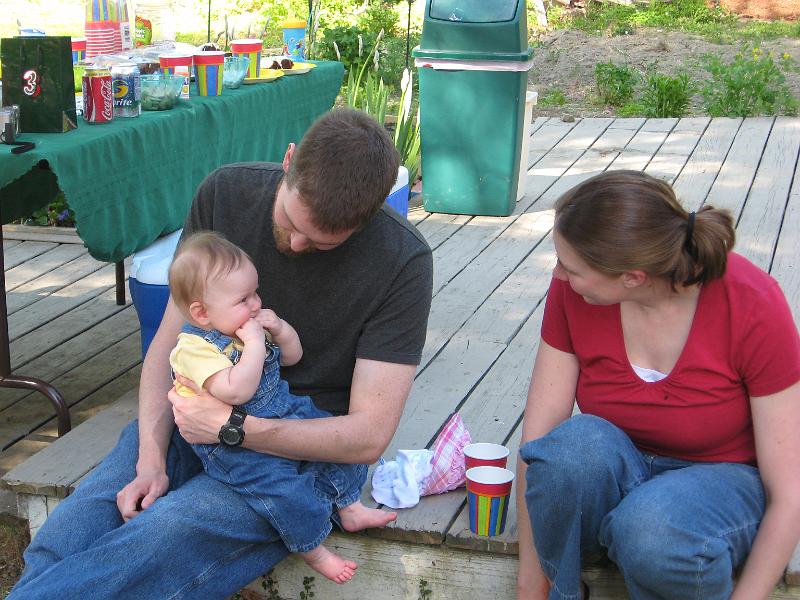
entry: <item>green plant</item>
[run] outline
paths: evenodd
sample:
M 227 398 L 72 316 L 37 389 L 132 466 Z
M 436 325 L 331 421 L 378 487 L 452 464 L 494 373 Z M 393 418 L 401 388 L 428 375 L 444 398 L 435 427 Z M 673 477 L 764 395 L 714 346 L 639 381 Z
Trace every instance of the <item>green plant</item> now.
M 645 116 L 661 118 L 666 117 L 680 117 L 684 115 L 689 105 L 693 91 L 693 87 L 690 82 L 687 74 L 683 73 L 674 77 L 660 73 L 654 72 L 647 76 L 643 92 L 640 101 L 644 109 Z
M 559 89 L 554 88 L 546 91 L 538 98 L 537 104 L 544 107 L 553 106 L 563 106 L 567 101 L 566 97 L 563 91 Z
M 706 112 L 712 116 L 744 117 L 762 114 L 797 114 L 798 100 L 794 98 L 785 82 L 785 76 L 781 70 L 791 68 L 791 58 L 786 53 L 777 64 L 771 52 L 765 53 L 756 46 L 751 49 L 743 48 L 730 63 L 723 63 L 717 56 L 707 56 L 705 68 L 710 73 L 711 77 L 702 90 Z
M 401 95 L 393 138 L 394 144 L 400 155 L 402 164 L 408 169 L 409 187 L 413 186 L 419 172 L 421 159 L 421 146 L 419 116 L 419 110 L 413 111 L 412 106 L 414 92 L 412 72 L 405 68 L 401 85 Z
M 47 226 L 70 227 L 75 226 L 74 213 L 69 207 L 63 192 L 59 192 L 50 204 L 43 208 L 34 212 L 31 216 L 20 220 L 21 223 L 26 225 Z
M 631 99 L 636 84 L 639 78 L 637 72 L 628 65 L 617 65 L 612 62 L 596 63 L 595 70 L 595 78 L 597 90 L 602 103 L 618 106 L 622 105 Z
M 315 577 L 311 576 L 305 576 L 303 579 L 303 590 L 300 594 L 300 600 L 311 600 L 315 595 L 313 589 Z
M 262 581 L 261 582 L 262 589 L 266 592 L 265 600 L 281 600 L 278 589 L 278 585 L 276 581 L 273 577 L 273 571 L 270 571 L 261 577 Z
M 432 591 L 430 587 L 428 582 L 424 579 L 420 579 L 418 587 L 419 596 L 418 594 L 418 600 L 430 600 L 432 597 Z
M 322 29 L 323 39 L 317 41 L 317 57 L 324 60 L 337 60 L 343 63 L 348 72 L 360 65 L 364 49 L 376 45 L 377 34 L 372 33 L 355 26 L 337 26 L 330 28 Z
M 645 114 L 645 108 L 640 104 L 636 102 L 632 102 L 625 104 L 617 109 L 617 117 L 632 117 L 641 116 Z
M 358 20 L 358 25 L 365 30 L 376 33 L 382 30 L 389 35 L 393 34 L 399 22 L 399 15 L 392 7 L 392 3 L 384 1 L 377 2 L 373 1 L 368 4 L 366 9 Z

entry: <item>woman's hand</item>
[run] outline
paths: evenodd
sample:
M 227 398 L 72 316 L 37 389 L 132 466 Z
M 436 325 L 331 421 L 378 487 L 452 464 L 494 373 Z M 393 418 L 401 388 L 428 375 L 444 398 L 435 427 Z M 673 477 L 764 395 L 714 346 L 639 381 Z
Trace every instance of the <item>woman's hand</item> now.
M 192 390 L 196 395 L 189 398 L 184 397 L 178 394 L 174 387 L 168 392 L 168 398 L 172 406 L 175 423 L 181 435 L 190 444 L 213 444 L 219 441 L 218 436 L 220 429 L 227 421 L 231 413 L 231 406 L 222 402 L 197 386 L 190 380 L 176 373 L 176 378 L 178 382 Z

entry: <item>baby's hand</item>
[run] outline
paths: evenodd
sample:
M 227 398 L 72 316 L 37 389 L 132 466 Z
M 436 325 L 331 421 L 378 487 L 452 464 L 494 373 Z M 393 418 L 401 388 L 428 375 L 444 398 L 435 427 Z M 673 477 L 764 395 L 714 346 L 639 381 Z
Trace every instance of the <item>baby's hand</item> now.
M 269 332 L 273 338 L 278 335 L 279 335 L 283 327 L 283 321 L 273 310 L 267 309 L 261 309 L 255 318 L 265 330 Z
M 249 318 L 234 334 L 246 345 L 251 343 L 263 345 L 265 338 L 264 330 L 261 324 L 254 318 Z

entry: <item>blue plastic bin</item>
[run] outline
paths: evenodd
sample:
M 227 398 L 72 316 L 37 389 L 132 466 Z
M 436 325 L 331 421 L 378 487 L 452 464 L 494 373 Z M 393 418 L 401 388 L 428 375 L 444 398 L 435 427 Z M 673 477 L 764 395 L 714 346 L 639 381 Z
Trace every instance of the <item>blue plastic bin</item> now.
M 157 240 L 149 246 L 133 255 L 128 284 L 131 296 L 140 323 L 142 354 L 143 359 L 161 321 L 169 298 L 168 277 L 168 270 L 183 229 L 181 229 Z
M 403 216 L 407 218 L 408 210 L 409 190 L 408 171 L 404 166 L 400 166 L 397 180 L 385 202 Z

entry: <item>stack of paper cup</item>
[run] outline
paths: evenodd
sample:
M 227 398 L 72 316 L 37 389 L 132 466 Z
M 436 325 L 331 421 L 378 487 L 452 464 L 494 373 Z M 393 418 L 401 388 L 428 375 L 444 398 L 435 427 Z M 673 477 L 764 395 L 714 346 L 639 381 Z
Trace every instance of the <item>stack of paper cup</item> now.
M 262 43 L 260 39 L 242 39 L 238 40 L 232 40 L 230 43 L 231 51 L 234 56 L 246 56 L 250 59 L 249 62 L 248 73 L 245 79 L 257 79 L 260 75 L 260 61 L 261 57 Z
M 116 0 L 86 0 L 86 20 L 85 24 L 86 44 L 86 58 L 92 58 L 98 55 L 120 52 L 122 48 L 119 19 L 117 13 L 118 8 Z
M 181 97 L 187 99 L 190 97 L 190 82 L 193 59 L 192 55 L 179 53 L 172 53 L 158 56 L 162 72 L 166 74 L 178 74 L 184 76 L 185 82 L 181 92 Z
M 222 94 L 223 86 L 223 81 L 224 59 L 225 53 L 221 51 L 205 51 L 196 53 L 193 58 L 197 88 L 200 96 L 218 96 Z
M 72 60 L 73 64 L 77 63 L 85 59 L 86 49 L 87 44 L 86 39 L 80 38 L 82 39 L 71 39 L 72 53 Z
M 468 510 L 470 530 L 478 536 L 493 536 L 503 534 L 505 527 L 514 473 L 508 469 L 492 466 L 478 466 L 466 470 Z

